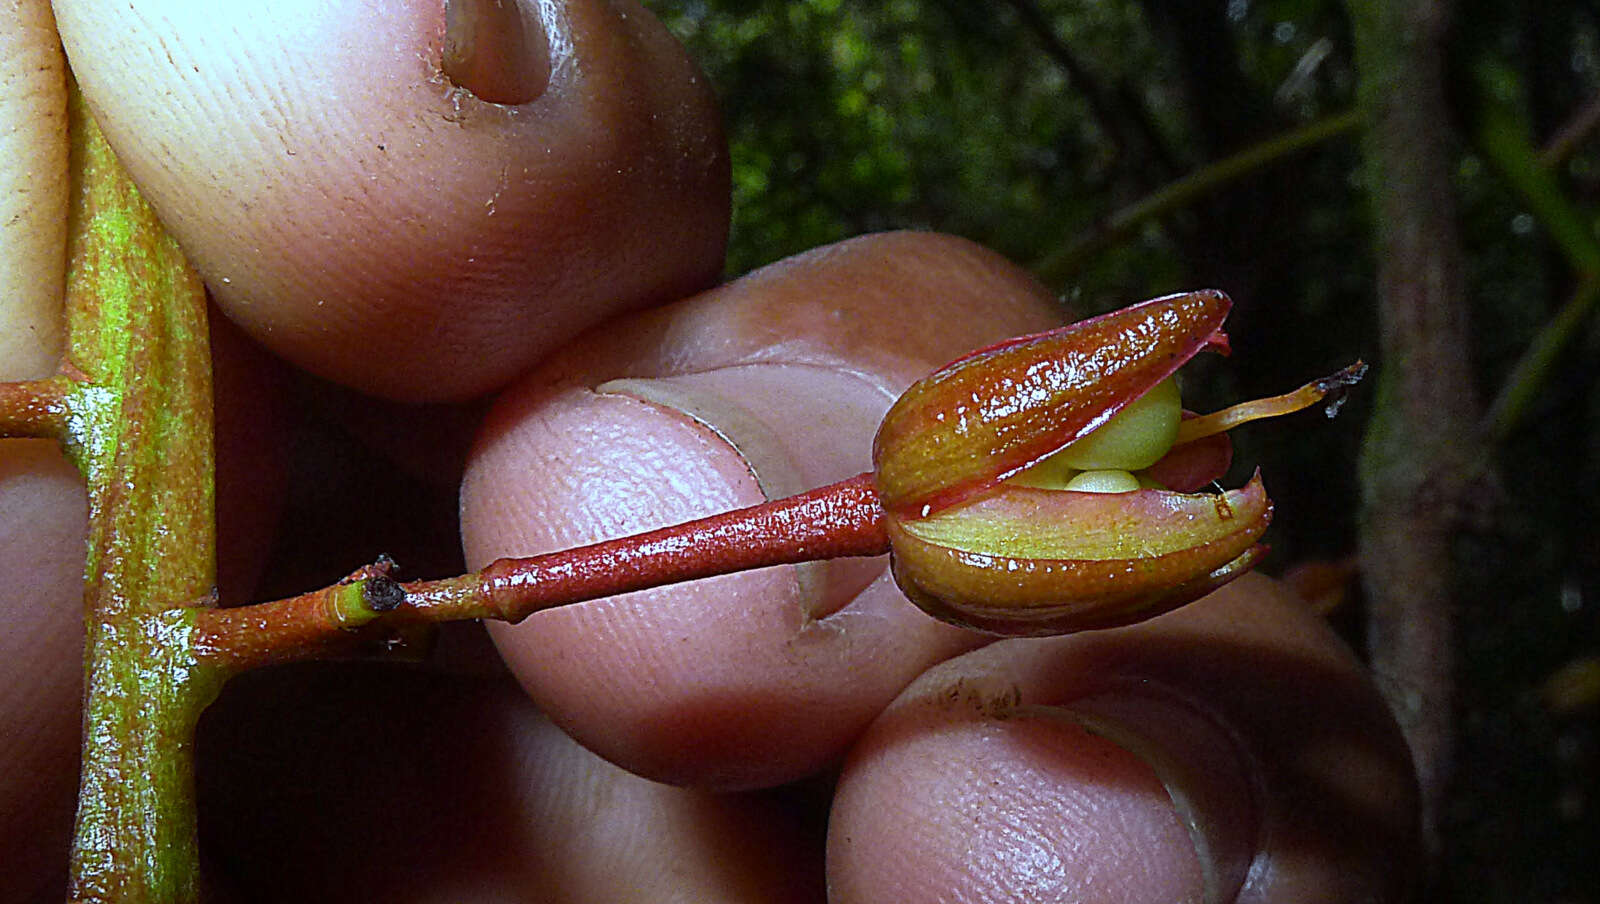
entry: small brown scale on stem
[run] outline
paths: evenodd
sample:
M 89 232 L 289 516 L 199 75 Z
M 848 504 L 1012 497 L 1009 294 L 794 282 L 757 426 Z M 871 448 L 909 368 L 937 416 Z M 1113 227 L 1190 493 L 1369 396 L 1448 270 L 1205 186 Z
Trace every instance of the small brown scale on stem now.
M 393 611 L 406 601 L 407 595 L 404 588 L 392 578 L 380 575 L 367 580 L 363 585 L 364 602 L 373 612 L 382 613 Z

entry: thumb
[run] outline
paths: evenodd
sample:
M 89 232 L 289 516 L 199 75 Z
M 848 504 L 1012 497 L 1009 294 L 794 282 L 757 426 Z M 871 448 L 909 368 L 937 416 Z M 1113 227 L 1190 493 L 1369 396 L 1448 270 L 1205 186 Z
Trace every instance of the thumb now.
M 461 499 L 464 542 L 469 566 L 616 537 L 762 501 L 854 475 L 869 468 L 871 439 L 891 400 L 910 382 L 972 346 L 1047 326 L 1056 315 L 1052 297 L 1026 276 L 990 252 L 948 236 L 892 234 L 864 237 L 782 262 L 686 302 L 590 333 L 499 399 L 471 457 Z M 587 746 L 630 770 L 664 781 L 743 787 L 781 783 L 824 766 L 921 669 L 983 639 L 935 622 L 903 600 L 879 558 L 763 569 L 538 613 L 516 626 L 492 626 L 500 651 L 540 707 Z
M 621 310 L 678 298 L 709 283 L 721 269 L 729 206 L 726 148 L 710 91 L 681 48 L 652 16 L 632 2 L 456 0 L 352 4 L 326 0 L 199 5 L 173 0 L 138 0 L 110 5 L 91 0 L 56 3 L 61 38 L 83 91 L 111 142 L 230 316 L 279 354 L 327 378 L 405 401 L 460 399 L 502 384 L 583 328 Z

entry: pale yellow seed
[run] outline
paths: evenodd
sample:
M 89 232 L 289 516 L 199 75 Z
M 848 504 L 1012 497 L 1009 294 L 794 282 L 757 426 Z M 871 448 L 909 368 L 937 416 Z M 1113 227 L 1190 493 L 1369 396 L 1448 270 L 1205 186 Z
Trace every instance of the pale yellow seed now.
M 1129 471 L 1116 469 L 1085 470 L 1066 482 L 1064 489 L 1079 492 L 1104 493 L 1118 493 L 1134 491 L 1142 488 L 1139 479 Z

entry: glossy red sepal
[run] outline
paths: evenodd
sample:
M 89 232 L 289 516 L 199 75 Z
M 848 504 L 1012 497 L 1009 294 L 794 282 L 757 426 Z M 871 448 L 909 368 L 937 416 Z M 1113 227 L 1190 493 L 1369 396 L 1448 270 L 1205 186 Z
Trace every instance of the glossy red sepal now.
M 1227 340 L 1221 326 L 1232 304 L 1224 293 L 1206 290 L 1159 298 L 1041 334 L 1014 339 L 968 355 L 912 386 L 887 413 L 874 442 L 875 484 L 886 511 L 900 517 L 925 517 L 980 494 L 1101 426 L 1205 348 L 1227 351 Z
M 1271 520 L 1272 506 L 1257 473 L 1244 488 L 1217 495 L 1147 490 L 1116 494 L 1082 493 L 1005 485 L 994 492 L 927 519 L 886 518 L 895 577 L 902 590 L 925 611 L 947 621 L 1006 635 L 1040 635 L 1119 626 L 1163 613 L 1195 599 L 1249 570 L 1265 551 L 1257 542 Z

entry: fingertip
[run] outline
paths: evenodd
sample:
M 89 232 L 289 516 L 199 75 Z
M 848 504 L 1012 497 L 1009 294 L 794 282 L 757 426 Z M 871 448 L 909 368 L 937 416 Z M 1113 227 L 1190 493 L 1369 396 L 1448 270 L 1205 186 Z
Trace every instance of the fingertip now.
M 842 668 L 837 628 L 818 622 L 824 607 L 843 605 L 873 579 L 856 564 L 854 578 L 819 566 L 780 566 L 652 590 L 536 614 L 518 625 L 491 625 L 493 636 L 508 664 L 552 718 L 601 755 L 656 780 L 729 788 L 771 785 L 821 767 L 871 715 L 871 707 L 854 700 L 861 678 Z M 543 395 L 530 413 L 494 417 L 463 485 L 463 534 L 469 565 L 479 566 L 500 555 L 525 555 L 578 545 L 758 503 L 766 498 L 757 469 L 722 435 L 681 411 L 629 395 L 574 388 Z M 867 569 L 881 573 L 882 563 L 866 562 Z
M 198 17 L 165 0 L 107 7 L 65 0 L 58 5 L 61 33 L 84 92 L 114 147 L 231 317 L 278 353 L 315 373 L 369 392 L 407 401 L 456 400 L 499 386 L 579 330 L 610 314 L 682 296 L 713 281 L 721 269 L 728 217 L 727 156 L 713 97 L 685 54 L 647 11 L 628 3 L 515 4 L 514 17 L 528 39 L 505 46 L 484 36 L 505 34 L 486 22 L 464 57 L 520 85 L 547 72 L 549 82 L 523 103 L 496 103 L 449 81 L 444 63 L 445 5 L 426 2 L 361 6 L 305 0 L 271 6 L 222 7 Z M 457 19 L 502 15 L 512 6 L 461 1 Z M 474 67 L 465 82 L 482 87 L 494 81 Z
M 586 334 L 501 396 L 471 457 L 462 497 L 463 531 L 471 565 L 625 535 L 830 483 L 869 470 L 872 438 L 884 411 L 904 386 L 969 347 L 1050 323 L 1054 304 L 1048 293 L 998 256 L 952 237 L 904 233 L 863 237 L 773 265 L 699 296 Z M 582 743 L 634 771 L 662 781 L 749 788 L 788 781 L 836 761 L 853 738 L 902 687 L 929 664 L 988 640 L 931 620 L 904 601 L 878 558 L 770 568 L 538 613 L 516 628 L 495 628 L 496 639 L 531 695 Z
M 66 72 L 49 2 L 30 0 L 10 5 L 0 24 L 0 59 L 6 62 L 0 81 L 0 183 L 0 321 L 0 381 L 48 377 L 59 359 L 64 322 L 63 309 L 67 207 Z
M 472 453 L 463 482 L 463 510 L 477 516 L 464 523 L 464 541 L 471 559 L 484 560 L 502 532 L 516 532 L 527 555 L 581 543 L 595 535 L 629 527 L 642 517 L 685 518 L 759 500 L 759 487 L 747 464 L 713 433 L 686 416 L 675 416 L 658 406 L 619 394 L 598 393 L 579 386 L 546 388 L 531 380 L 505 394 L 491 410 Z
M 1160 781 L 1149 767 L 1119 747 L 1075 724 L 1015 715 L 1014 689 L 978 679 L 970 683 L 925 677 L 912 685 L 874 724 L 848 759 L 830 816 L 827 865 L 832 901 L 856 903 L 920 900 L 971 902 L 1059 900 L 1081 902 L 1200 900 L 1201 867 Z
M 1100 900 L 1074 884 L 1091 874 L 1137 890 L 1154 875 L 1177 877 L 1185 900 L 1279 902 L 1407 899 L 1418 860 L 1415 791 L 1405 747 L 1379 696 L 1333 633 L 1267 580 L 1248 576 L 1188 607 L 1135 626 L 1050 639 L 1006 641 L 944 663 L 924 674 L 876 721 L 847 765 L 836 804 L 829 868 L 831 880 L 863 892 L 852 900 L 896 900 L 891 891 L 910 857 L 863 856 L 859 848 L 896 842 L 909 845 L 926 864 L 962 864 L 951 876 L 994 869 L 976 866 L 970 838 L 981 838 L 1025 873 L 1045 853 L 1075 865 L 1050 892 L 1075 900 Z M 1162 829 L 1131 855 L 1089 852 L 1078 841 L 1097 838 L 1104 826 L 1077 824 L 1079 799 L 1101 800 L 1118 780 L 1059 763 L 1031 772 L 1017 772 L 1018 751 L 1002 745 L 976 759 L 965 734 L 1009 739 L 1039 732 L 1077 750 L 1096 750 L 1142 776 L 1141 805 L 1119 810 L 1146 830 Z M 884 818 L 882 801 L 919 785 L 925 823 L 962 802 L 963 788 L 985 800 L 1007 785 L 1021 785 L 1016 806 L 1028 813 L 1029 799 L 1050 800 L 1071 833 L 1054 835 L 1048 826 L 1007 833 L 974 824 L 961 832 L 905 840 L 907 821 Z M 1011 818 L 999 805 L 985 814 L 1004 827 Z M 985 879 L 1002 885 L 1026 879 L 1001 875 Z

